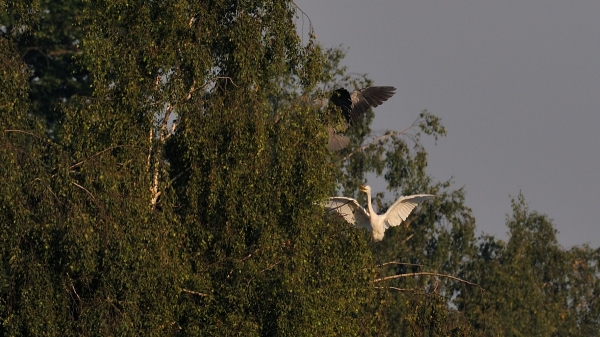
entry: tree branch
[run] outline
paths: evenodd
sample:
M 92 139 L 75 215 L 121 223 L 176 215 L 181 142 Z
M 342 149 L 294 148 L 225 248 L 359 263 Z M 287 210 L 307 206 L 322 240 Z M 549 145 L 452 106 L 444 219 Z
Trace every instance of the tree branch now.
M 12 129 L 6 129 L 5 128 L 4 133 L 12 132 L 17 133 L 21 133 L 29 135 L 34 137 L 42 141 L 46 141 L 47 140 L 31 132 L 26 131 L 22 130 Z
M 415 235 L 413 234 L 410 235 L 405 239 L 401 242 L 403 244 L 407 242 L 409 240 Z
M 388 265 L 404 265 L 413 266 L 417 266 L 421 268 L 424 266 L 420 264 L 405 263 L 401 262 L 392 261 L 390 262 L 383 263 L 375 266 L 378 267 L 382 267 Z
M 204 293 L 194 291 L 186 289 L 187 288 L 182 288 L 182 290 L 183 292 L 195 295 L 202 297 L 207 297 L 208 295 Z
M 92 193 L 88 190 L 82 186 L 74 182 L 72 182 L 72 184 L 78 187 L 83 190 L 90 196 L 91 196 L 92 200 L 94 200 L 95 202 L 96 199 Z
M 113 146 L 105 149 L 94 154 L 85 159 L 80 161 L 77 163 L 70 166 L 69 169 L 73 169 L 79 166 L 80 166 L 87 161 L 88 161 L 94 157 L 98 156 L 106 152 L 117 148 L 124 147 L 137 147 L 133 145 L 116 145 L 118 146 Z
M 376 289 L 390 289 L 400 291 L 411 291 L 416 292 L 416 290 L 414 289 L 405 288 L 401 288 L 390 286 L 386 287 L 373 287 Z
M 292 3 L 303 15 L 304 16 L 308 19 L 309 23 L 309 28 L 310 34 L 314 35 L 313 30 L 313 25 L 311 20 L 309 16 L 293 1 L 292 2 Z M 302 31 L 302 36 L 303 34 L 304 22 L 303 20 Z
M 76 291 L 76 290 L 73 283 L 71 278 L 69 274 L 67 273 L 66 272 L 67 277 L 68 277 L 71 288 L 72 289 L 74 294 L 76 295 L 78 300 L 81 302 L 81 298 L 80 297 Z
M 39 181 L 42 185 L 48 189 L 48 190 L 61 205 L 63 205 L 63 204 L 58 197 L 52 190 L 50 186 L 43 183 L 43 181 L 39 178 L 35 178 L 34 181 Z
M 467 284 L 471 285 L 476 286 L 483 290 L 483 288 L 477 284 L 465 280 L 451 275 L 443 274 L 428 272 L 419 272 L 415 273 L 409 273 L 389 276 L 376 279 L 372 281 L 373 283 L 378 282 L 394 279 L 406 277 L 416 276 L 420 276 L 424 275 L 442 277 L 448 278 Z
M 390 137 L 397 136 L 404 136 L 409 137 L 414 141 L 414 135 L 410 135 L 406 132 L 418 126 L 421 118 L 417 118 L 412 124 L 412 125 L 400 131 L 390 131 L 386 132 L 386 134 L 376 137 L 365 145 L 362 146 L 356 149 L 340 160 L 345 161 L 357 153 L 365 150 L 372 145 L 373 145 L 380 141 Z

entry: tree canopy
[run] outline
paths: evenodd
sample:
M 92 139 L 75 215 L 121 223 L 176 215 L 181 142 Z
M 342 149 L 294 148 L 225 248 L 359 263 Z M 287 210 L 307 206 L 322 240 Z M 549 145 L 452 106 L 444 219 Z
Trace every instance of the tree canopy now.
M 350 76 L 342 63 L 344 50 L 320 46 L 312 29 L 303 36 L 296 24 L 305 15 L 292 1 L 72 0 L 0 1 L 0 202 L 0 331 L 2 335 L 238 335 L 250 336 L 513 335 L 595 336 L 600 324 L 599 250 L 584 246 L 566 250 L 558 244 L 552 220 L 529 209 L 521 195 L 513 201 L 513 214 L 507 217 L 509 241 L 475 235 L 475 219 L 465 203 L 465 188 L 455 188 L 452 181 L 438 181 L 427 173 L 427 153 L 421 137 L 440 139 L 447 133 L 439 118 L 426 111 L 415 115 L 415 124 L 377 135 L 369 128 L 374 115 L 371 110 L 345 133 L 351 138 L 350 147 L 338 152 L 327 151 L 327 125 L 341 121 L 310 103 L 338 87 L 359 88 L 373 84 L 366 76 Z M 335 217 L 324 217 L 322 201 L 328 196 L 345 195 L 366 202 L 358 190 L 369 174 L 385 178 L 390 196 L 378 192 L 373 203 L 383 211 L 401 194 L 431 193 L 439 196 L 413 212 L 404 226 L 390 229 L 381 243 L 373 243 L 370 234 Z

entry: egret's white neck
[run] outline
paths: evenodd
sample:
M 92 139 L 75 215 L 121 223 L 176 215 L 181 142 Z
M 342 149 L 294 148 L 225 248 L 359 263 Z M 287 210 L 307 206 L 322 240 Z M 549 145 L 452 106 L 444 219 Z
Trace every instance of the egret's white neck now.
M 372 217 L 376 214 L 373 209 L 372 206 L 372 202 L 371 195 L 370 191 L 367 191 L 367 203 L 369 214 Z

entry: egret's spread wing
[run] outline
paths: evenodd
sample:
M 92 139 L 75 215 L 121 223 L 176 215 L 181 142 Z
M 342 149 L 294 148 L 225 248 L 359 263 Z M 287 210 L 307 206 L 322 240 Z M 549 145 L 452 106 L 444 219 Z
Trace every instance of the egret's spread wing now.
M 383 86 L 379 87 L 368 87 L 355 91 L 349 96 L 352 104 L 349 113 L 344 115 L 344 116 L 349 124 L 353 121 L 355 121 L 371 107 L 377 107 L 394 95 L 396 88 L 389 86 Z
M 356 224 L 356 219 L 354 215 L 355 211 L 359 208 L 361 208 L 357 201 L 351 198 L 341 197 L 331 197 L 326 201 L 325 205 L 325 209 L 327 212 L 334 211 L 341 215 L 345 220 L 351 224 Z
M 388 210 L 384 215 L 384 222 L 387 228 L 400 225 L 407 218 L 414 208 L 424 201 L 435 197 L 434 195 L 424 194 L 419 194 L 417 195 L 403 196 L 391 206 Z
M 369 214 L 368 213 L 363 207 L 359 206 L 359 207 L 355 212 L 354 214 L 356 219 L 356 226 L 360 227 L 365 228 L 370 231 L 371 231 L 371 227 Z
M 351 224 L 362 227 L 370 228 L 370 225 L 368 213 L 358 203 L 355 199 L 343 197 L 333 197 L 328 199 L 325 203 L 325 209 L 327 212 L 334 211 L 341 215 L 345 220 Z

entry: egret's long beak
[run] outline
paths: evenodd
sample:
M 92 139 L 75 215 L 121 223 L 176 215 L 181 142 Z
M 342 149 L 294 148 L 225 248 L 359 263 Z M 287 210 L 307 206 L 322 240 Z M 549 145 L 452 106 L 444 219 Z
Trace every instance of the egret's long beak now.
M 364 192 L 368 191 L 366 190 L 366 186 L 362 185 L 360 185 L 359 190 L 363 192 Z

